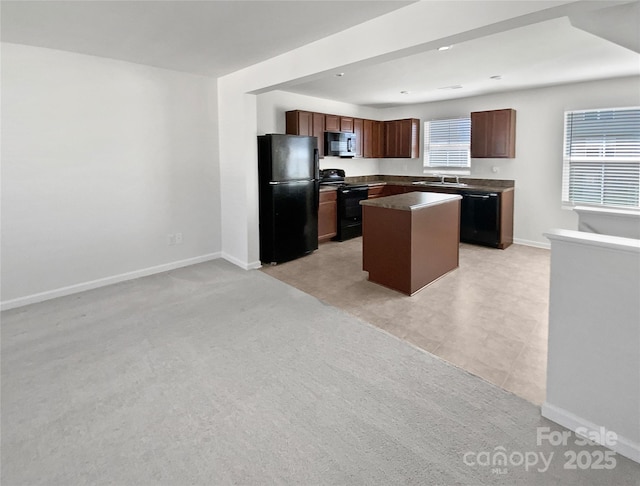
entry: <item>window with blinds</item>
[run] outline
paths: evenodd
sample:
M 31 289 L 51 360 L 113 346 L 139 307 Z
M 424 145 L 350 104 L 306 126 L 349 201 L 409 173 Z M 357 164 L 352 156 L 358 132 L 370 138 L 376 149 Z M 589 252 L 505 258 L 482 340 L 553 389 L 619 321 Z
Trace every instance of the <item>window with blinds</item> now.
M 640 107 L 629 108 L 575 111 L 565 112 L 565 136 L 563 166 L 563 204 L 579 204 L 638 208 L 640 188 Z
M 470 167 L 470 129 L 471 127 L 470 118 L 459 118 L 457 119 L 449 119 L 426 121 L 424 124 L 424 168 L 466 168 Z

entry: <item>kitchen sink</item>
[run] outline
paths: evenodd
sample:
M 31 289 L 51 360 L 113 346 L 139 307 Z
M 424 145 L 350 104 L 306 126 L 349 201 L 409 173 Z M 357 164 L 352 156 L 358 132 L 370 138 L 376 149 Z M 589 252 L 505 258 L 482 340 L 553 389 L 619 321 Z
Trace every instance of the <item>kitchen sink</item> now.
M 469 185 L 465 183 L 450 182 L 430 181 L 413 181 L 412 184 L 415 185 L 433 186 L 446 187 L 466 187 Z

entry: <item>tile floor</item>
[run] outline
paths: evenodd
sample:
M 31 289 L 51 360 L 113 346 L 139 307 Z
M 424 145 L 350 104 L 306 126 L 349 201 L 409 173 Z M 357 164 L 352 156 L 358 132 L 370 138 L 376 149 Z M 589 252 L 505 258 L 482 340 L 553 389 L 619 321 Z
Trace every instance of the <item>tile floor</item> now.
M 519 245 L 500 250 L 461 243 L 459 268 L 410 297 L 368 281 L 366 272 L 362 271 L 362 239 L 357 238 L 344 242 L 329 242 L 321 244 L 319 250 L 306 257 L 279 265 L 263 267 L 264 272 L 380 328 L 538 405 L 543 403 L 545 395 L 550 251 Z

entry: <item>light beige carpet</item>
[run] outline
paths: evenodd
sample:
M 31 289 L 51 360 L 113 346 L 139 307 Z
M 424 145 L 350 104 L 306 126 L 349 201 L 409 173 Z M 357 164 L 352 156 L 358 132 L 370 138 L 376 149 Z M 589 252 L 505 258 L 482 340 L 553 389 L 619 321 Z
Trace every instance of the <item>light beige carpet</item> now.
M 346 484 L 350 485 L 429 484 L 637 484 L 640 466 L 618 456 L 614 470 L 565 470 L 564 448 L 536 444 L 536 427 L 560 429 L 542 418 L 535 406 L 260 272 L 245 272 L 223 261 L 215 261 L 5 312 L 2 316 L 2 484 L 76 485 L 80 484 L 163 485 L 222 484 Z M 493 454 L 502 447 L 514 460 L 498 470 L 485 465 L 485 454 Z M 538 472 L 543 463 L 529 467 L 517 462 L 526 454 L 553 458 L 546 472 Z M 567 447 L 592 453 L 601 447 Z

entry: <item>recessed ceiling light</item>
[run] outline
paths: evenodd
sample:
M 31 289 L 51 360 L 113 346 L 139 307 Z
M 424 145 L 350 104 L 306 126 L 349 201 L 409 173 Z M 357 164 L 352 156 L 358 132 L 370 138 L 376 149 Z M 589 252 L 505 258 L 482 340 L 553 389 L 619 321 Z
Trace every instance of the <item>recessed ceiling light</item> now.
M 444 90 L 449 89 L 461 89 L 462 87 L 462 85 L 450 85 L 452 86 L 448 86 L 437 88 L 440 89 Z
M 454 46 L 451 45 L 447 45 L 449 46 L 442 46 L 438 48 L 438 51 L 445 51 L 450 49 Z
M 501 80 L 502 78 L 502 76 L 500 75 L 494 75 L 489 77 L 491 78 L 489 79 L 497 80 Z
M 410 91 L 404 90 L 400 92 L 401 94 L 406 95 L 410 93 Z
M 336 73 L 335 76 L 338 77 L 342 77 L 346 74 L 342 72 L 343 73 Z

